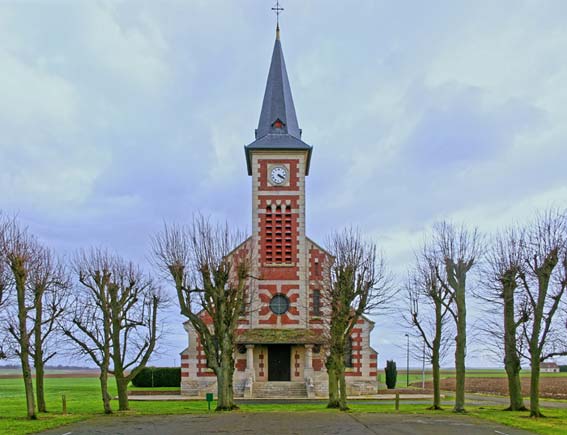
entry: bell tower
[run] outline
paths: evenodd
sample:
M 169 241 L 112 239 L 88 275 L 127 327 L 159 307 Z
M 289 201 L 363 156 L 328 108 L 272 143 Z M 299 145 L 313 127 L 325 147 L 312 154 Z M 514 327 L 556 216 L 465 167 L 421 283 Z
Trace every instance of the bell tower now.
M 256 318 L 252 321 L 258 326 L 294 325 L 305 327 L 306 315 L 305 310 L 307 295 L 308 256 L 305 229 L 305 179 L 309 172 L 312 147 L 301 140 L 302 132 L 299 127 L 284 59 L 278 26 L 258 127 L 255 131 L 255 141 L 245 147 L 245 151 L 248 173 L 252 178 L 252 243 L 255 261 L 253 271 L 260 277 L 258 292 L 260 306 Z
M 259 120 L 254 141 L 245 147 L 247 171 L 252 180 L 252 234 L 229 255 L 245 256 L 251 260 L 250 280 L 246 289 L 246 300 L 240 315 L 236 337 L 234 387 L 235 396 L 259 398 L 278 390 L 277 395 L 289 397 L 299 394 L 303 398 L 325 397 L 328 393 L 328 378 L 325 366 L 326 307 L 322 300 L 327 282 L 325 270 L 334 260 L 332 255 L 306 235 L 306 181 L 310 166 L 312 147 L 304 142 L 297 118 L 282 49 L 278 23 L 275 42 Z M 372 394 L 376 393 L 377 354 L 370 346 L 370 333 L 374 324 L 363 316 L 352 330 L 350 339 L 352 343 L 349 359 L 351 366 L 346 373 L 348 394 Z M 198 332 L 187 321 L 188 346 L 182 353 L 182 394 L 201 395 L 210 392 L 216 382 L 215 374 L 207 365 L 207 358 L 201 345 Z M 282 9 L 277 2 L 274 10 L 278 15 Z

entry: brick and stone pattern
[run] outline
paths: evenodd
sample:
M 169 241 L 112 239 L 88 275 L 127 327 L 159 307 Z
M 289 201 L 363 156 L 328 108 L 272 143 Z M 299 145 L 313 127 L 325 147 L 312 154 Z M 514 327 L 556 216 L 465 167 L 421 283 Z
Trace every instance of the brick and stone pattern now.
M 324 268 L 333 260 L 324 249 L 305 235 L 305 178 L 307 153 L 300 151 L 254 151 L 251 158 L 252 178 L 252 235 L 231 254 L 236 257 L 248 257 L 251 262 L 251 279 L 246 289 L 247 311 L 239 321 L 239 334 L 250 329 L 308 329 L 315 337 L 321 337 L 325 334 L 324 307 L 319 313 L 315 310 L 314 292 L 324 293 L 325 283 Z M 350 394 L 371 394 L 376 392 L 377 354 L 370 346 L 370 333 L 374 326 L 368 319 L 361 319 L 352 332 L 353 366 L 347 370 L 347 384 Z M 203 396 L 208 392 L 216 392 L 216 380 L 212 371 L 208 368 L 205 355 L 195 332 L 187 322 L 188 346 L 182 353 L 182 394 Z M 280 390 L 275 387 L 265 388 L 259 386 L 268 381 L 269 353 L 267 343 L 256 343 L 244 352 L 236 352 L 235 359 L 234 387 L 236 396 L 245 396 L 252 385 L 264 392 Z M 290 368 L 291 384 L 312 384 L 314 396 L 325 397 L 328 391 L 328 379 L 324 363 L 325 349 L 312 353 L 311 368 L 306 367 L 307 349 L 305 343 L 291 343 Z M 288 180 L 281 186 L 271 185 L 268 180 L 269 171 L 274 165 L 286 167 L 289 175 Z M 289 300 L 289 310 L 283 315 L 275 315 L 269 307 L 270 301 L 277 294 L 284 294 Z M 248 361 L 251 356 L 253 367 L 248 367 Z

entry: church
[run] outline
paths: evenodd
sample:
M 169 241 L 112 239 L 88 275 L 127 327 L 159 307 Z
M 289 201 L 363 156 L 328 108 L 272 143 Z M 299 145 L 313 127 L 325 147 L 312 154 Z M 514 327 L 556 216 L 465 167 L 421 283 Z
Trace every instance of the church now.
M 236 339 L 234 386 L 235 397 L 260 398 L 272 397 L 305 398 L 325 397 L 328 393 L 328 380 L 325 365 L 325 321 L 321 301 L 323 286 L 323 265 L 333 261 L 331 255 L 306 235 L 306 178 L 309 174 L 313 147 L 304 142 L 296 114 L 282 49 L 278 24 L 276 36 L 258 127 L 255 131 L 255 140 L 244 148 L 247 172 L 252 181 L 252 235 L 230 255 L 249 255 L 252 260 L 250 283 L 248 289 L 248 307 L 240 320 Z M 377 353 L 370 345 L 370 334 L 374 326 L 373 322 L 363 317 L 352 331 L 345 358 L 348 395 L 375 394 L 377 389 Z M 188 346 L 181 354 L 181 391 L 183 395 L 202 396 L 209 392 L 216 392 L 216 378 L 211 369 L 207 368 L 206 358 L 195 331 L 187 321 L 184 325 L 188 335 Z

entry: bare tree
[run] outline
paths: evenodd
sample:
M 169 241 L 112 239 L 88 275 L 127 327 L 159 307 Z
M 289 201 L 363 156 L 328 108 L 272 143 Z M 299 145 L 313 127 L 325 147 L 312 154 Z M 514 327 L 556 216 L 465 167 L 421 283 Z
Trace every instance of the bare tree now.
M 31 325 L 30 342 L 30 354 L 33 360 L 35 371 L 37 406 L 39 412 L 47 412 L 44 386 L 45 364 L 57 354 L 56 342 L 59 336 L 58 322 L 62 317 L 66 308 L 69 286 L 66 270 L 62 264 L 51 250 L 43 247 L 38 247 L 35 260 L 29 274 L 29 290 L 33 303 L 33 308 L 29 313 L 29 320 Z
M 36 261 L 37 243 L 34 237 L 30 235 L 27 229 L 21 227 L 15 218 L 2 217 L 0 224 L 0 259 L 9 273 L 4 273 L 2 277 L 6 281 L 0 285 L 5 288 L 9 285 L 13 286 L 16 299 L 14 322 L 9 322 L 8 331 L 17 341 L 17 348 L 15 352 L 19 356 L 21 363 L 26 396 L 27 415 L 29 419 L 37 419 L 30 362 L 30 335 L 28 331 L 28 314 L 33 308 L 33 301 L 30 301 L 29 288 L 29 275 L 35 261 Z
M 241 240 L 240 234 L 230 230 L 228 225 L 214 225 L 205 217 L 197 215 L 188 227 L 168 226 L 153 238 L 153 255 L 157 265 L 174 283 L 181 314 L 187 318 L 197 333 L 206 355 L 208 365 L 216 374 L 218 398 L 216 410 L 231 410 L 236 408 L 233 397 L 233 387 L 235 336 L 239 318 L 241 314 L 247 285 L 249 281 L 250 261 L 248 254 L 238 255 L 233 252 Z
M 466 330 L 467 326 L 466 315 L 467 276 L 478 260 L 482 251 L 480 237 L 476 229 L 469 231 L 463 226 L 458 226 L 445 222 L 434 225 L 434 241 L 435 249 L 443 262 L 444 276 L 437 274 L 438 281 L 450 295 L 450 302 L 445 305 L 453 318 L 456 326 L 455 349 L 456 385 L 454 412 L 465 412 L 465 375 L 466 370 L 465 363 L 467 340 Z
M 430 409 L 437 410 L 441 409 L 440 371 L 440 362 L 450 347 L 450 338 L 448 334 L 448 318 L 449 310 L 454 294 L 444 284 L 444 272 L 442 260 L 431 247 L 426 244 L 420 253 L 416 255 L 416 266 L 409 274 L 406 286 L 409 314 L 406 319 L 410 326 L 416 330 L 418 335 L 424 343 L 424 350 L 427 354 L 428 359 L 432 366 L 433 384 L 433 404 Z
M 114 375 L 117 386 L 119 405 L 119 411 L 129 410 L 127 388 L 129 383 L 146 365 L 155 349 L 159 337 L 158 320 L 158 313 L 165 307 L 167 300 L 151 278 L 142 273 L 140 269 L 131 263 L 119 262 L 116 266 L 109 292 L 112 344 L 111 352 L 112 366 L 111 374 Z
M 498 349 L 502 349 L 505 368 L 507 374 L 510 404 L 507 410 L 514 411 L 527 410 L 523 400 L 520 375 L 521 367 L 521 338 L 518 333 L 519 328 L 527 319 L 525 310 L 518 309 L 518 286 L 523 263 L 522 257 L 524 242 L 524 232 L 511 228 L 497 234 L 492 240 L 491 247 L 486 257 L 485 265 L 482 275 L 483 290 L 476 295 L 488 303 L 485 311 L 487 319 L 482 330 L 497 345 Z
M 65 334 L 72 340 L 80 354 L 90 357 L 100 369 L 100 379 L 104 413 L 111 413 L 110 398 L 108 391 L 108 374 L 114 375 L 117 387 L 120 411 L 128 410 L 129 406 L 127 392 L 128 383 L 144 368 L 155 348 L 158 337 L 158 313 L 166 301 L 154 284 L 152 279 L 143 273 L 140 268 L 133 264 L 99 249 L 93 249 L 88 252 L 83 252 L 74 259 L 74 268 L 79 283 L 76 289 L 75 302 L 76 309 L 64 327 Z
M 528 320 L 522 324 L 522 333 L 527 342 L 528 352 L 526 356 L 531 364 L 530 395 L 530 417 L 542 417 L 539 402 L 539 387 L 540 363 L 545 360 L 556 356 L 567 355 L 567 349 L 557 347 L 557 342 L 553 340 L 553 334 L 559 326 L 555 320 L 561 301 L 565 294 L 567 286 L 567 215 L 565 211 L 549 210 L 538 215 L 534 222 L 527 229 L 523 255 L 524 264 L 520 273 L 520 281 L 525 303 L 522 315 Z
M 99 368 L 100 372 L 99 376 L 104 412 L 108 414 L 113 413 L 110 404 L 111 397 L 108 391 L 108 377 L 110 368 L 111 324 L 109 316 L 105 316 L 103 312 L 108 310 L 109 303 L 107 297 L 112 274 L 113 258 L 106 252 L 94 249 L 77 257 L 73 266 L 74 272 L 78 277 L 79 284 L 75 284 L 71 301 L 72 310 L 68 314 L 62 325 L 63 332 L 70 340 L 79 356 L 90 358 Z
M 344 359 L 347 340 L 360 317 L 386 307 L 393 295 L 390 276 L 386 272 L 385 262 L 382 256 L 377 254 L 376 245 L 371 242 L 365 242 L 358 231 L 351 228 L 332 234 L 329 238 L 327 244 L 327 250 L 334 258 L 333 264 L 328 265 L 328 284 L 322 295 L 329 312 L 328 321 L 328 353 L 326 361 L 329 383 L 329 401 L 327 407 L 348 410 L 346 392 L 345 365 Z
M 6 262 L 3 256 L 3 253 L 0 247 L 0 324 L 6 324 L 7 320 L 7 309 L 11 287 L 9 284 L 10 280 Z M 2 327 L 0 330 L 0 360 L 6 359 L 7 355 L 5 347 L 6 343 L 5 331 Z M 1 220 L 2 216 L 0 212 L 0 234 L 4 233 L 5 223 Z

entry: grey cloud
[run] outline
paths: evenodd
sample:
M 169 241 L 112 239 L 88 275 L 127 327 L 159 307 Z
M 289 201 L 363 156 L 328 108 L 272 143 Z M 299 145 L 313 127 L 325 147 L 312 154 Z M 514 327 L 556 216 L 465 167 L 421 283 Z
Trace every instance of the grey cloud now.
M 0 7 L 0 130 L 0 207 L 19 214 L 41 238 L 64 253 L 93 244 L 105 245 L 140 261 L 145 261 L 149 235 L 161 227 L 163 220 L 185 221 L 197 208 L 219 219 L 228 219 L 243 228 L 250 229 L 250 180 L 246 173 L 242 147 L 254 138 L 273 42 L 273 20 L 269 7 L 255 0 L 158 2 L 24 2 Z M 405 270 L 415 238 L 435 219 L 457 215 L 478 219 L 483 213 L 504 214 L 512 205 L 557 192 L 567 183 L 564 122 L 566 102 L 560 86 L 567 72 L 562 62 L 567 34 L 561 22 L 564 1 L 549 2 L 545 8 L 531 2 L 411 3 L 360 0 L 354 8 L 342 2 L 288 0 L 282 22 L 282 40 L 299 120 L 306 141 L 315 146 L 308 184 L 307 229 L 311 236 L 322 243 L 330 230 L 353 223 L 393 250 L 389 258 L 395 270 Z M 175 317 L 170 326 L 180 336 L 171 339 L 178 350 L 184 345 L 181 325 Z M 395 346 L 380 346 L 381 358 L 401 355 Z M 379 319 L 374 340 L 380 339 L 385 323 Z M 499 85 L 513 64 L 515 73 Z

